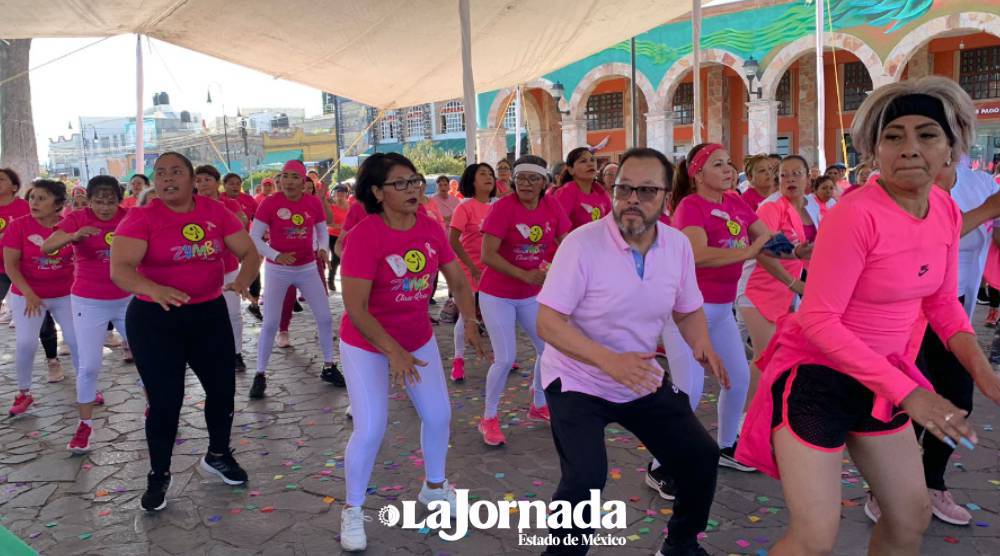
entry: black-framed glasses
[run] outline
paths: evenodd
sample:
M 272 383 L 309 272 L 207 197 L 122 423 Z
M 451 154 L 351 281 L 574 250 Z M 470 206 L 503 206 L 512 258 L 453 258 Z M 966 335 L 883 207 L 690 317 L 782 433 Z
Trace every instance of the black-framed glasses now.
M 423 187 L 426 185 L 424 179 L 419 177 L 414 177 L 407 179 L 399 179 L 389 182 L 384 183 L 382 187 L 392 187 L 397 191 L 406 191 L 407 189 L 414 188 Z
M 520 173 L 515 176 L 514 181 L 517 185 L 541 185 L 547 182 L 547 177 L 536 173 Z
M 647 186 L 632 186 L 620 183 L 614 185 L 613 190 L 615 198 L 619 200 L 628 200 L 635 192 L 640 202 L 649 202 L 655 200 L 659 192 L 667 190 L 663 187 Z

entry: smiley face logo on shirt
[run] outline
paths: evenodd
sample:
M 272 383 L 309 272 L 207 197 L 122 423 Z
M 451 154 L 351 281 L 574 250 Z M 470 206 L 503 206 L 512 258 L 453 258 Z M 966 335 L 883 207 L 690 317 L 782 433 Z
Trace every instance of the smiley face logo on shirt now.
M 299 214 L 295 214 L 291 216 L 291 221 L 294 225 L 298 226 L 303 224 L 304 222 L 304 217 Z
M 591 217 L 593 222 L 594 221 L 598 220 L 602 217 L 601 211 L 599 207 L 594 207 L 590 212 Z
M 184 238 L 192 242 L 197 242 L 202 240 L 205 236 L 204 228 L 197 224 L 192 223 L 185 225 L 182 229 L 182 234 Z
M 114 233 L 109 231 L 105 234 L 104 239 L 105 243 L 109 246 L 112 244 Z
M 742 229 L 741 225 L 736 221 L 732 220 L 728 220 L 726 224 L 728 230 L 730 234 L 734 237 L 739 236 Z
M 540 241 L 543 235 L 543 231 L 540 225 L 533 225 L 529 231 L 528 239 L 534 243 L 536 243 Z
M 422 271 L 426 266 L 426 257 L 423 252 L 417 249 L 408 250 L 403 257 L 407 268 L 410 272 L 415 273 Z
M 1 232 L 5 229 L 7 225 L 7 221 L 4 217 L 0 217 L 0 232 Z

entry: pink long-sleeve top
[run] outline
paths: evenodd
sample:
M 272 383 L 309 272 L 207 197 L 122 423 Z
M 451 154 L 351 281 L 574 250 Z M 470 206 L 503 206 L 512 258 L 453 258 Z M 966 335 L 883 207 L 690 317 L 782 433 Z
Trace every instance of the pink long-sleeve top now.
M 776 334 L 756 364 L 763 370 L 762 380 L 751 405 L 742 433 L 737 458 L 776 478 L 778 474 L 771 447 L 772 385 L 781 375 L 800 364 L 821 364 L 853 377 L 876 394 L 876 406 L 898 405 L 919 385 L 917 379 L 889 360 L 902 360 L 921 310 L 938 336 L 946 342 L 957 332 L 974 332 L 957 296 L 958 247 L 962 213 L 948 194 L 935 186 L 930 190 L 928 214 L 922 220 L 902 210 L 878 183 L 870 183 L 835 205 L 823 221 L 824 233 L 819 236 L 813 253 L 807 289 L 800 311 L 779 320 Z M 885 421 L 892 415 L 872 415 Z
M 794 294 L 787 285 L 773 276 L 758 264 L 753 269 L 747 283 L 745 294 L 765 319 L 772 322 L 789 312 Z M 761 204 L 757 210 L 757 215 L 768 227 L 773 232 L 781 232 L 795 245 L 808 242 L 800 214 L 794 205 L 783 195 L 777 201 Z M 779 262 L 791 276 L 798 279 L 801 275 L 804 264 L 800 259 L 784 259 Z

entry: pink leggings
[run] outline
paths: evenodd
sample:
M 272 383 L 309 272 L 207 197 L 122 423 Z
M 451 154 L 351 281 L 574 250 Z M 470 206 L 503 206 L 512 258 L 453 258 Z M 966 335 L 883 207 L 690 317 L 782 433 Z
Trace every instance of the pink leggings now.
M 286 292 L 283 302 L 279 325 L 279 331 L 284 332 L 288 332 L 293 314 L 293 309 L 296 298 L 296 288 L 290 287 Z M 316 259 L 317 267 L 327 293 L 329 294 L 325 273 L 327 261 L 320 259 Z

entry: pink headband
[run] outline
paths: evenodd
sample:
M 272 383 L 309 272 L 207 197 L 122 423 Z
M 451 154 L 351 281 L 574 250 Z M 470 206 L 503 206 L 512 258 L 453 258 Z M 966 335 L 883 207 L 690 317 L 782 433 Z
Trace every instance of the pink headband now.
M 303 163 L 298 160 L 294 159 L 286 162 L 283 167 L 282 172 L 285 173 L 291 172 L 296 173 L 302 177 L 305 178 L 307 175 L 306 169 Z
M 697 152 L 688 164 L 687 169 L 689 177 L 693 178 L 703 168 L 711 154 L 724 147 L 720 144 L 716 143 L 709 143 Z

